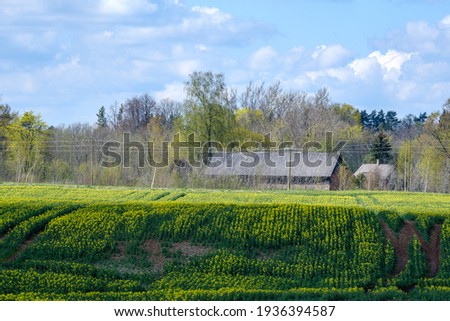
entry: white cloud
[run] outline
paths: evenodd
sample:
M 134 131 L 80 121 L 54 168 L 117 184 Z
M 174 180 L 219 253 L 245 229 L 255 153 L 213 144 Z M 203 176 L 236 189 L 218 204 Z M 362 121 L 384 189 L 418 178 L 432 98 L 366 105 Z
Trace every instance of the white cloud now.
M 193 31 L 197 31 L 208 27 L 210 28 L 219 26 L 231 21 L 232 19 L 231 15 L 225 13 L 216 8 L 208 7 L 194 7 L 190 10 L 193 14 L 183 19 L 182 24 L 176 28 L 178 32 L 188 33 Z
M 196 6 L 192 8 L 192 12 L 198 13 L 204 18 L 199 21 L 203 23 L 221 24 L 231 20 L 232 19 L 231 15 L 228 14 L 223 12 L 217 8 L 213 7 L 204 7 Z
M 171 70 L 178 76 L 180 76 L 186 78 L 193 72 L 201 69 L 199 61 L 192 59 L 187 59 L 185 60 L 177 61 L 173 63 L 170 67 Z
M 73 71 L 80 68 L 80 58 L 78 57 L 72 57 L 69 62 L 65 63 L 61 63 L 53 67 L 45 67 L 44 72 L 45 76 L 49 79 L 57 79 L 64 75 Z
M 300 46 L 298 46 L 289 50 L 287 54 L 285 55 L 284 60 L 285 64 L 289 66 L 287 67 L 291 67 L 294 63 L 295 64 L 301 60 L 305 54 L 306 49 Z
M 261 71 L 270 69 L 272 65 L 273 61 L 273 60 L 277 55 L 276 51 L 271 47 L 267 46 L 259 49 L 251 55 L 249 63 L 250 68 L 255 70 L 259 70 Z
M 108 15 L 110 14 L 115 15 L 126 15 L 138 13 L 149 13 L 157 11 L 157 5 L 146 0 L 101 0 L 99 4 L 99 9 L 100 13 Z
M 172 0 L 172 4 L 176 6 L 185 7 L 185 5 L 180 1 L 182 0 Z
M 323 45 L 319 46 L 312 54 L 313 59 L 322 67 L 329 67 L 337 65 L 350 57 L 351 53 L 341 45 L 333 45 L 329 46 Z
M 86 36 L 87 40 L 93 44 L 97 44 L 100 40 L 103 44 L 110 45 L 141 45 L 153 41 L 159 44 L 168 44 L 171 42 L 192 44 L 194 42 L 205 47 L 210 47 L 213 45 L 234 45 L 238 46 L 247 45 L 254 39 L 265 37 L 271 33 L 266 26 L 255 23 L 244 23 L 234 18 L 229 14 L 212 7 L 200 7 L 186 8 L 177 6 L 172 15 L 168 14 L 164 21 L 159 20 L 143 23 L 130 23 L 114 26 L 113 30 L 104 30 L 95 32 Z
M 436 79 L 442 79 L 446 77 L 446 76 L 450 74 L 450 63 L 442 61 L 433 62 L 421 61 L 414 64 L 414 68 L 412 71 L 414 74 L 415 78 L 422 79 L 423 81 L 427 80 Z
M 356 59 L 353 61 L 348 65 L 353 71 L 356 77 L 367 80 L 376 77 L 379 71 L 379 65 L 375 57 L 368 57 L 368 58 L 364 58 Z
M 448 15 L 442 19 L 441 22 L 441 26 L 444 28 L 450 28 L 450 15 Z
M 438 44 L 437 40 L 440 34 L 440 30 L 436 28 L 432 27 L 426 22 L 421 21 L 419 22 L 412 22 L 407 24 L 406 29 L 406 33 L 409 41 L 415 44 L 416 48 L 422 52 L 435 52 L 439 51 Z
M 184 84 L 180 82 L 171 82 L 173 83 L 166 84 L 164 88 L 164 90 L 158 91 L 156 91 L 154 95 L 156 100 L 161 100 L 167 98 L 169 98 L 176 101 L 183 101 L 183 100 L 185 96 L 184 88 Z
M 377 61 L 386 72 L 394 71 L 400 71 L 403 64 L 410 59 L 413 53 L 407 53 L 401 52 L 394 50 L 389 50 L 384 56 L 380 51 L 376 51 L 370 54 L 368 58 L 375 58 Z
M 433 23 L 422 21 L 415 21 L 407 23 L 403 30 L 396 30 L 389 32 L 385 39 L 376 40 L 372 43 L 377 47 L 382 48 L 386 50 L 391 49 L 407 52 L 419 52 L 422 54 L 430 54 L 442 56 L 448 56 L 450 53 L 450 14 L 437 22 Z
M 419 22 L 411 22 L 406 25 L 406 31 L 408 35 L 417 39 L 435 39 L 439 36 L 439 31 L 435 28 L 430 26 L 427 22 L 421 21 L 417 21 Z
M 211 49 L 206 46 L 202 44 L 199 44 L 195 46 L 196 49 L 202 52 L 211 51 L 209 50 Z
M 388 52 L 384 55 L 377 51 L 374 52 L 369 55 L 369 58 L 375 58 L 383 70 L 384 74 L 383 76 L 385 80 L 396 80 L 400 77 L 401 73 L 402 65 L 406 62 L 410 60 L 414 53 L 409 53 L 401 52 L 394 50 L 388 50 Z

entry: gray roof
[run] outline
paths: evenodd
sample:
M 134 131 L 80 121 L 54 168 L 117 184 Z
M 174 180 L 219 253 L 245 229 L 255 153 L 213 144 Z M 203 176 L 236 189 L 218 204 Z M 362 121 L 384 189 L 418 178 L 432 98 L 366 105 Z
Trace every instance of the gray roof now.
M 385 164 L 363 164 L 354 174 L 354 176 L 358 176 L 358 175 L 362 174 L 366 175 L 370 173 L 373 174 L 377 174 L 382 179 L 387 179 L 391 175 L 394 170 L 394 166 L 393 165 Z
M 291 167 L 291 177 L 330 177 L 338 164 L 339 154 L 335 153 L 310 152 L 306 153 L 293 151 L 290 156 L 289 151 L 282 151 L 278 152 L 250 152 L 220 153 L 214 154 L 211 158 L 209 166 L 206 169 L 206 174 L 213 176 L 261 176 L 278 177 L 283 176 L 287 177 L 289 174 L 289 167 Z M 291 158 L 292 166 L 289 165 Z

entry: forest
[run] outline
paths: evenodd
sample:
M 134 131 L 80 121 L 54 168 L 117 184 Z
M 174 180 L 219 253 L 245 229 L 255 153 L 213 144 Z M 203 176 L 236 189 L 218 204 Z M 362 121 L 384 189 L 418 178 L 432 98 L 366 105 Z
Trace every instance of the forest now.
M 226 83 L 224 75 L 210 72 L 193 72 L 185 83 L 185 100 L 180 102 L 168 98 L 158 101 L 147 93 L 131 97 L 122 102 L 105 102 L 105 106 L 92 106 L 96 113 L 95 123 L 47 124 L 42 116 L 31 110 L 20 114 L 6 103 L 0 105 L 0 180 L 13 182 L 129 186 L 205 188 L 239 188 L 244 189 L 261 188 L 256 182 L 250 186 L 233 177 L 219 181 L 205 178 L 203 166 L 193 168 L 186 164 L 186 155 L 169 153 L 167 166 L 158 168 L 140 160 L 139 150 L 133 149 L 127 161 L 112 167 L 101 166 L 106 160 L 104 145 L 109 142 L 124 142 L 124 137 L 142 144 L 152 159 L 160 160 L 164 157 L 163 150 L 177 139 L 187 142 L 190 135 L 208 151 L 235 142 L 238 147 L 247 142 L 257 142 L 256 149 L 265 149 L 264 143 L 266 135 L 279 146 L 286 146 L 301 151 L 312 142 L 319 143 L 323 151 L 329 151 L 327 136 L 331 133 L 334 144 L 339 141 L 346 142 L 340 152 L 350 173 L 356 171 L 361 164 L 378 162 L 395 165 L 395 173 L 384 188 L 394 190 L 448 193 L 450 189 L 450 98 L 440 106 L 430 106 L 431 113 L 408 114 L 399 118 L 394 107 L 377 106 L 371 110 L 363 110 L 346 103 L 333 102 L 327 89 L 323 88 L 314 93 L 284 89 L 279 81 L 271 84 L 250 82 L 243 90 L 234 89 Z M 340 189 L 368 188 L 359 178 L 349 177 Z M 195 149 L 198 159 L 204 158 L 204 149 Z

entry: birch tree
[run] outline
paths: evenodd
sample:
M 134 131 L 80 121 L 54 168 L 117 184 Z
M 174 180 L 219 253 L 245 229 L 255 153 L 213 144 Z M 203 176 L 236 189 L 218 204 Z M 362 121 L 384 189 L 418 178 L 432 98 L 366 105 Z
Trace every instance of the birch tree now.
M 48 128 L 46 123 L 42 120 L 40 115 L 37 115 L 32 112 L 25 112 L 22 116 L 15 119 L 7 128 L 7 137 L 9 144 L 9 154 L 12 158 L 15 165 L 16 179 L 17 182 L 33 182 L 39 166 L 43 160 L 43 156 L 46 143 L 47 133 Z

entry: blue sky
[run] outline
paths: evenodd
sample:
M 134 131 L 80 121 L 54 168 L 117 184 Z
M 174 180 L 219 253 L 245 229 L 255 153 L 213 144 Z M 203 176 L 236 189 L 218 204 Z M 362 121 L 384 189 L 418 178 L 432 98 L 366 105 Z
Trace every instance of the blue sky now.
M 228 84 L 239 91 L 251 81 L 271 83 L 279 80 L 284 88 L 313 92 L 322 87 L 328 88 L 333 102 L 351 104 L 362 109 L 396 110 L 401 116 L 411 113 L 438 111 L 450 95 L 450 0 L 241 0 L 86 0 L 82 2 L 57 0 L 0 0 L 0 103 L 7 103 L 16 111 L 35 110 L 51 125 L 85 122 L 94 123 L 98 109 L 146 92 L 158 99 L 169 97 L 180 101 L 184 98 L 183 83 L 193 71 L 211 71 L 224 73 Z

